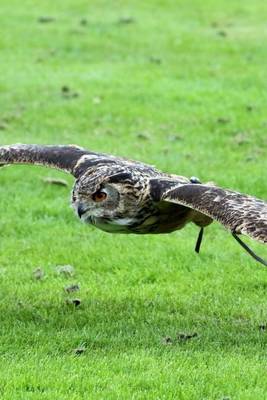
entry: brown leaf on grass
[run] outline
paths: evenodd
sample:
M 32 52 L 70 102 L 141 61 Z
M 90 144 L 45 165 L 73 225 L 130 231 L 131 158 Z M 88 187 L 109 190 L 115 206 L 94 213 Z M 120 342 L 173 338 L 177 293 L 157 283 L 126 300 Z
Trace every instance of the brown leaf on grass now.
M 68 86 L 64 85 L 63 87 L 62 85 L 61 92 L 64 93 L 65 93 L 65 94 L 70 92 L 70 88 Z
M 80 286 L 77 284 L 70 284 L 72 285 L 65 286 L 64 290 L 68 293 L 76 292 L 80 290 Z
M 55 21 L 55 18 L 50 16 L 41 16 L 38 18 L 38 22 L 41 23 L 50 23 Z
M 168 147 L 164 147 L 162 151 L 164 155 L 168 155 L 170 153 L 170 149 Z
M 63 179 L 60 179 L 47 177 L 42 179 L 44 183 L 56 185 L 61 186 L 66 186 L 64 187 L 68 186 L 68 182 L 67 181 Z
M 194 332 L 189 334 L 183 333 L 177 333 L 177 339 L 180 341 L 186 341 L 196 337 L 198 337 L 198 336 L 197 332 Z
M 70 265 L 60 265 L 56 267 L 56 272 L 60 275 L 65 275 L 63 276 L 68 277 L 73 276 L 75 271 L 74 272 L 74 267 Z
M 158 64 L 158 65 L 162 63 L 162 59 L 158 57 L 152 56 L 150 56 L 149 61 L 154 64 Z
M 236 134 L 233 139 L 236 144 L 239 145 L 245 144 L 249 142 L 249 138 L 247 134 L 243 132 L 240 132 Z
M 88 20 L 86 18 L 82 18 L 80 21 L 80 25 L 85 26 L 88 24 Z
M 222 37 L 226 37 L 227 36 L 227 32 L 223 30 L 219 30 L 218 32 L 217 30 L 217 34 Z
M 138 132 L 136 135 L 137 138 L 139 139 L 146 140 L 150 140 L 151 138 L 149 133 L 145 132 Z
M 8 124 L 20 118 L 21 118 L 21 110 L 19 111 L 20 110 L 11 112 L 5 116 L 3 116 L 2 121 L 3 123 Z
M 76 307 L 80 306 L 81 302 L 81 300 L 77 298 L 73 299 L 68 299 L 66 300 L 66 304 L 70 305 L 74 305 Z
M 41 280 L 44 279 L 45 275 L 45 272 L 39 267 L 37 268 L 33 271 L 33 278 L 37 280 Z
M 85 353 L 86 349 L 86 346 L 84 345 L 82 345 L 78 347 L 73 350 L 73 353 L 77 356 L 79 356 Z
M 230 119 L 228 118 L 223 117 L 219 117 L 217 120 L 218 123 L 221 124 L 226 124 L 230 122 Z
M 211 27 L 214 28 L 218 28 L 219 27 L 219 23 L 217 21 L 213 21 L 211 24 Z
M 249 155 L 245 158 L 245 162 L 250 162 L 255 161 L 257 157 L 254 155 L 251 154 Z
M 195 332 L 191 333 L 177 333 L 176 338 L 173 339 L 172 337 L 168 336 L 162 338 L 162 343 L 165 345 L 171 345 L 180 342 L 184 341 L 184 342 L 196 337 L 198 337 L 198 334 Z
M 123 16 L 125 17 L 120 17 L 118 20 L 118 24 L 127 25 L 127 24 L 131 24 L 135 22 L 134 18 L 130 16 Z
M 181 135 L 177 134 L 171 134 L 173 135 L 169 135 L 167 139 L 169 140 L 167 141 L 174 142 L 183 140 L 183 137 Z
M 80 305 L 81 304 L 81 300 L 79 299 L 72 299 L 72 304 L 76 306 L 76 307 Z
M 173 343 L 173 341 L 171 337 L 169 336 L 165 336 L 167 337 L 162 338 L 162 343 L 165 345 L 172 345 Z
M 6 123 L 2 122 L 0 122 L 0 130 L 5 130 L 9 127 L 8 126 Z
M 267 329 L 267 325 L 265 324 L 260 324 L 259 326 L 259 330 L 262 331 L 266 331 Z
M 79 93 L 75 91 L 72 91 L 67 85 L 63 85 L 61 89 L 61 93 L 64 98 L 69 99 L 79 97 Z
M 96 104 L 97 105 L 101 103 L 102 101 L 101 97 L 97 96 L 95 96 L 92 100 L 93 104 Z

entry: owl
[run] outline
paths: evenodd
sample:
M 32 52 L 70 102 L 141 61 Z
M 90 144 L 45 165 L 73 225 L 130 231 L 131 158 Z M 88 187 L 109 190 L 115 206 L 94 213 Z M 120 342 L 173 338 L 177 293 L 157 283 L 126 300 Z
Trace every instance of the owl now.
M 63 145 L 51 146 L 17 144 L 0 147 L 0 166 L 19 163 L 26 164 L 35 164 L 59 169 L 72 174 L 76 180 L 72 191 L 71 202 L 76 214 L 81 220 L 107 232 L 114 233 L 155 234 L 169 233 L 182 228 L 191 221 L 200 228 L 194 251 L 199 252 L 204 230 L 209 225 L 215 220 L 223 225 L 252 257 L 267 267 L 267 262 L 258 256 L 240 239 L 239 235 L 243 234 L 265 244 L 267 243 L 267 203 L 252 196 L 221 188 L 209 183 L 203 184 L 196 177 L 188 178 L 182 176 L 164 173 L 150 165 L 124 158 L 91 151 L 74 145 L 67 146 Z

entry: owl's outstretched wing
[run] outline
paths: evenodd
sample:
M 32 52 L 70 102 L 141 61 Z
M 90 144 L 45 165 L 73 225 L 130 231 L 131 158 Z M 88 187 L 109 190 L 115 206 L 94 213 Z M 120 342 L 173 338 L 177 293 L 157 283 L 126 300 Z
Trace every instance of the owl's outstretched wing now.
M 214 186 L 198 184 L 186 184 L 170 190 L 162 194 L 162 199 L 171 202 L 181 204 L 196 210 L 206 215 L 219 222 L 233 233 L 247 235 L 256 240 L 263 243 L 267 243 L 267 203 L 254 197 Z
M 158 181 L 157 196 L 165 201 L 183 205 L 195 210 L 219 222 L 230 231 L 238 242 L 255 258 L 253 252 L 236 236 L 242 234 L 246 235 L 262 243 L 267 244 L 267 203 L 252 196 L 206 184 L 191 184 L 179 185 L 175 187 L 169 188 L 163 185 L 163 190 L 160 190 L 161 181 Z M 258 257 L 257 259 L 265 264 L 266 262 Z M 156 186 L 154 182 L 154 192 Z
M 130 167 L 137 166 L 145 171 L 156 172 L 156 170 L 151 166 L 138 162 L 133 161 L 122 157 L 118 157 L 103 153 L 93 152 L 74 145 L 47 145 L 25 144 L 13 144 L 15 145 L 0 146 L 0 167 L 12 164 L 32 164 L 45 166 L 58 169 L 72 174 L 76 178 L 78 178 L 90 168 L 108 165 L 121 165 Z
M 46 166 L 62 170 L 70 173 L 77 177 L 78 177 L 81 171 L 79 166 L 83 164 L 83 162 L 89 158 L 95 158 L 101 156 L 101 154 L 90 152 L 80 147 L 72 145 L 67 146 L 63 145 L 59 146 L 47 145 L 38 145 L 17 144 L 13 145 L 0 147 L 0 166 L 12 164 L 33 164 Z

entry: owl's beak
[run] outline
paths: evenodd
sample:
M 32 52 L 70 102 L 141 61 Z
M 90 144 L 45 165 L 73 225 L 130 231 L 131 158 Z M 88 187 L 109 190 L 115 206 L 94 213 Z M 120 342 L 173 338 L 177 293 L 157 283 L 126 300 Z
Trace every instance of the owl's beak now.
M 82 216 L 86 211 L 82 205 L 79 205 L 77 209 L 77 213 L 80 219 L 82 218 Z

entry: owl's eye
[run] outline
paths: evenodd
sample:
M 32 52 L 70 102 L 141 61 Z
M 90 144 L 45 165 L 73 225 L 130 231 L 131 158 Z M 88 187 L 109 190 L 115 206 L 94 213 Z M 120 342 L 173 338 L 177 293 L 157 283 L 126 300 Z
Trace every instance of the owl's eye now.
M 101 191 L 97 191 L 97 192 L 93 194 L 92 199 L 96 202 L 101 202 L 107 198 L 107 194 L 105 192 Z

